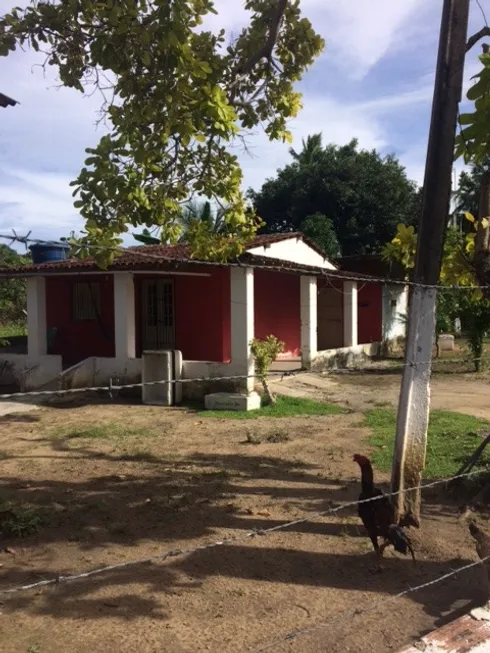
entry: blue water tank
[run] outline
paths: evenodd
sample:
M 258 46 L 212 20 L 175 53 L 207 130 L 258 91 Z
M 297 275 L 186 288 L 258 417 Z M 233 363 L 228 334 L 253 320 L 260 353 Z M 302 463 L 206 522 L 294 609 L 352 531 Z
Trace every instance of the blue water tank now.
M 37 243 L 29 246 L 34 264 L 39 264 L 65 260 L 70 249 L 70 245 L 65 243 L 59 242 L 61 243 Z

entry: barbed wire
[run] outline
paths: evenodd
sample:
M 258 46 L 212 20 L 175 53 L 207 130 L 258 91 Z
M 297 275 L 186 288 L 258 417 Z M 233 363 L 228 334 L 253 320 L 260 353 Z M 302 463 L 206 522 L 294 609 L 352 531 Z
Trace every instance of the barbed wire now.
M 305 628 L 294 630 L 283 636 L 278 637 L 263 645 L 256 648 L 246 649 L 251 653 L 262 653 L 271 649 L 282 643 L 293 640 L 300 636 L 310 634 L 329 627 L 352 619 L 357 616 L 374 612 L 388 604 L 403 597 L 426 588 L 430 587 L 446 580 L 449 578 L 482 564 L 490 559 L 489 555 L 477 561 L 460 567 L 447 573 L 442 576 L 399 592 L 393 596 L 379 600 L 369 607 L 364 609 L 355 608 L 338 616 L 328 620 Z
M 61 396 L 68 394 L 78 394 L 88 392 L 117 392 L 124 389 L 133 389 L 151 386 L 196 383 L 244 381 L 250 379 L 260 380 L 261 376 L 254 374 L 211 376 L 204 376 L 189 378 L 176 378 L 130 383 L 114 384 L 87 386 L 76 388 L 60 388 L 53 390 L 34 390 L 0 394 L 0 400 L 26 397 Z M 379 369 L 392 369 L 396 371 L 405 367 L 411 367 L 416 368 L 420 366 L 433 365 L 437 363 L 453 363 L 466 364 L 490 359 L 490 355 L 472 358 L 435 358 L 428 361 L 413 361 L 403 362 L 390 359 L 374 360 L 374 362 L 390 363 L 382 368 L 374 365 L 362 367 L 331 367 L 322 371 L 300 368 L 292 370 L 278 371 L 272 371 L 267 374 L 267 378 L 278 378 L 282 381 L 285 378 L 311 374 L 318 376 L 344 372 L 355 373 L 369 371 L 375 372 Z M 60 381 L 60 375 L 51 382 Z M 114 377 L 119 376 L 114 373 Z
M 51 579 L 46 579 L 32 583 L 20 585 L 5 589 L 0 589 L 0 595 L 9 595 L 88 578 L 105 573 L 127 568 L 155 562 L 162 562 L 168 559 L 175 558 L 216 548 L 234 543 L 242 542 L 257 536 L 263 536 L 306 523 L 314 519 L 335 514 L 344 509 L 376 501 L 395 496 L 403 492 L 421 491 L 462 478 L 487 473 L 489 469 L 479 469 L 412 487 L 372 497 L 366 499 L 343 502 L 337 506 L 324 510 L 288 522 L 264 529 L 254 529 L 242 534 L 221 539 L 213 542 L 192 547 L 172 549 L 159 554 L 96 568 L 76 574 L 64 575 L 58 575 Z
M 397 285 L 405 287 L 422 288 L 429 290 L 448 290 L 455 291 L 466 290 L 470 291 L 490 289 L 490 284 L 479 285 L 437 284 L 429 284 L 408 280 L 386 277 L 370 276 L 334 269 L 323 269 L 315 266 L 287 265 L 292 262 L 285 261 L 284 265 L 265 264 L 254 261 L 248 262 L 242 262 L 238 260 L 230 261 L 224 264 L 214 261 L 184 258 L 168 257 L 141 251 L 144 246 L 134 246 L 130 248 L 105 246 L 93 244 L 82 244 L 79 249 L 100 251 L 117 252 L 123 254 L 129 252 L 140 257 L 176 265 L 184 265 L 193 264 L 204 266 L 251 267 L 255 269 L 294 273 L 303 272 L 307 276 L 312 276 L 364 283 L 375 283 L 392 286 Z M 60 245 L 60 241 L 52 241 L 20 236 L 15 234 L 0 234 L 0 239 L 27 245 L 28 243 L 46 245 Z M 73 268 L 75 275 L 78 268 Z

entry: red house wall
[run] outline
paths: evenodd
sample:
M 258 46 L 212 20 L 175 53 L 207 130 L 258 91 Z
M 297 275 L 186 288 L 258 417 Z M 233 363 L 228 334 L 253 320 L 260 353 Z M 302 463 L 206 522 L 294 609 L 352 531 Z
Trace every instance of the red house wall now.
M 68 276 L 46 277 L 46 308 L 47 330 L 56 327 L 58 332 L 49 353 L 63 355 L 63 366 L 70 366 L 90 356 L 111 357 L 115 356 L 114 333 L 114 314 L 113 281 L 112 275 L 76 276 Z M 72 286 L 75 281 L 92 282 L 100 283 L 100 312 L 101 324 L 97 321 L 78 321 L 73 319 L 73 297 Z
M 300 334 L 301 330 L 300 313 L 300 276 L 284 274 L 278 272 L 256 269 L 254 277 L 255 329 L 255 337 L 262 338 L 272 334 L 286 343 L 283 356 L 299 356 L 301 345 Z
M 382 287 L 378 284 L 366 284 L 362 287 L 359 283 L 358 298 L 358 340 L 359 344 L 365 344 L 373 342 L 378 342 L 382 340 Z
M 230 315 L 230 273 L 228 268 L 205 268 L 202 272 L 211 275 L 206 277 L 175 275 L 168 275 L 173 280 L 174 292 L 175 330 L 176 348 L 182 351 L 184 360 L 220 362 L 229 362 L 231 356 Z M 150 274 L 135 276 L 136 328 L 137 356 L 141 356 L 141 283 L 143 279 L 156 278 Z M 160 275 L 159 279 L 166 278 Z

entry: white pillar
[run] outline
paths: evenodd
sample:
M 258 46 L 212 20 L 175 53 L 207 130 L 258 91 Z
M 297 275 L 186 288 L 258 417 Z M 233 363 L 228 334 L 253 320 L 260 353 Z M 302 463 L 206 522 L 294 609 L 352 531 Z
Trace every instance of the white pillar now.
M 114 275 L 114 307 L 115 329 L 115 352 L 116 358 L 121 359 L 136 358 L 135 321 L 135 303 L 133 274 L 126 272 L 116 272 Z
M 344 341 L 344 347 L 350 347 L 358 345 L 358 297 L 357 282 L 353 281 L 343 281 L 343 319 Z
M 47 336 L 46 313 L 46 299 L 45 278 L 36 276 L 27 278 L 27 318 L 28 340 L 28 355 L 33 356 L 41 356 L 47 354 Z
M 300 287 L 301 327 L 301 350 L 302 366 L 306 368 L 310 368 L 311 364 L 317 353 L 317 278 L 309 276 L 301 276 Z
M 254 374 L 254 362 L 251 353 L 250 344 L 254 337 L 254 272 L 252 268 L 232 267 L 230 271 L 231 295 L 231 360 L 234 373 L 250 376 Z M 255 378 L 249 378 L 240 385 L 249 392 L 253 391 L 255 383 Z

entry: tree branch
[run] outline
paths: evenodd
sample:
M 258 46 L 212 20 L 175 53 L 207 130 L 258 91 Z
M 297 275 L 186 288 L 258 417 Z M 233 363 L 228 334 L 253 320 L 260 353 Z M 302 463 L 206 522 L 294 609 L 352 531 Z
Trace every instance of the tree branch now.
M 466 45 L 466 53 L 481 39 L 485 37 L 490 37 L 490 27 L 486 26 L 480 30 L 469 38 Z
M 266 40 L 262 47 L 256 52 L 237 70 L 237 74 L 242 75 L 250 73 L 256 65 L 262 58 L 271 59 L 273 50 L 276 42 L 281 22 L 287 6 L 288 0 L 278 0 L 276 11 L 272 17 L 269 32 Z

